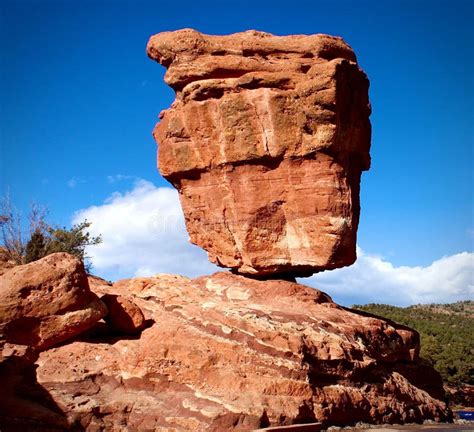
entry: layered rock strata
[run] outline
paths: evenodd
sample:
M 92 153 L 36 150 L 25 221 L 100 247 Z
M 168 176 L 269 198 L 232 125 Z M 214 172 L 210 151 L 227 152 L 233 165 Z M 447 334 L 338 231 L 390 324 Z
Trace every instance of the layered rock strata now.
M 128 430 L 179 431 L 248 431 L 262 427 L 322 421 L 325 426 L 354 424 L 359 421 L 374 423 L 395 423 L 421 421 L 425 419 L 448 420 L 451 414 L 442 400 L 443 392 L 440 376 L 418 359 L 419 337 L 416 332 L 391 322 L 341 307 L 320 291 L 287 281 L 259 281 L 228 273 L 217 274 L 192 280 L 171 274 L 120 281 L 112 285 L 101 285 L 100 289 L 114 295 L 127 296 L 143 311 L 149 323 L 140 336 L 123 338 L 108 335 L 100 324 L 86 338 L 42 352 L 37 362 L 37 380 L 61 409 L 69 422 L 87 430 L 117 430 L 119 424 Z
M 159 146 L 158 163 L 160 172 L 178 189 L 191 241 L 206 250 L 212 262 L 244 274 L 262 276 L 277 273 L 302 275 L 352 264 L 356 257 L 355 246 L 359 215 L 359 188 L 361 172 L 370 167 L 370 107 L 368 99 L 368 79 L 357 63 L 354 51 L 340 38 L 323 35 L 278 37 L 265 33 L 252 31 L 226 36 L 206 36 L 192 29 L 157 34 L 150 39 L 147 50 L 149 56 L 167 68 L 165 80 L 176 92 L 176 99 L 170 108 L 162 112 L 153 134 Z

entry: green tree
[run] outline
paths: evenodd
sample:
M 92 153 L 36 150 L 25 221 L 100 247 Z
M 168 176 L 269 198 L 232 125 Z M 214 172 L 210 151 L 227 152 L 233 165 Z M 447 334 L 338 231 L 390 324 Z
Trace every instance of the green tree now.
M 77 257 L 83 261 L 87 272 L 91 267 L 91 262 L 85 251 L 88 246 L 96 245 L 102 242 L 101 236 L 92 236 L 88 230 L 92 223 L 86 221 L 76 224 L 70 229 L 52 226 L 45 221 L 46 208 L 33 203 L 30 209 L 27 222 L 25 222 L 20 211 L 15 208 L 8 194 L 0 200 L 0 241 L 2 248 L 2 252 L 6 259 L 19 265 L 31 262 L 56 252 L 67 252 Z M 25 227 L 29 225 L 29 235 Z
M 438 341 L 435 336 L 429 335 L 421 334 L 422 357 L 429 361 L 432 366 L 436 365 L 437 358 L 439 357 L 439 353 L 442 351 L 442 347 L 440 345 Z
M 29 263 L 37 260 L 43 257 L 47 254 L 47 239 L 44 233 L 38 227 L 33 233 L 28 241 L 26 245 L 25 252 L 24 262 Z
M 420 355 L 431 363 L 440 373 L 446 383 L 457 386 L 467 384 L 474 385 L 474 350 L 472 344 L 474 337 L 474 301 L 467 300 L 451 304 L 441 304 L 417 305 L 404 308 L 380 304 L 356 305 L 355 308 L 384 317 L 416 329 L 420 333 L 421 339 L 421 350 Z
M 83 261 L 87 271 L 89 271 L 91 266 L 90 259 L 86 254 L 85 250 L 87 246 L 97 245 L 101 243 L 102 239 L 100 235 L 96 237 L 92 236 L 87 230 L 92 224 L 86 220 L 78 224 L 75 224 L 71 229 L 47 227 L 47 231 L 49 235 L 45 250 L 45 255 L 57 252 L 66 252 L 77 257 Z

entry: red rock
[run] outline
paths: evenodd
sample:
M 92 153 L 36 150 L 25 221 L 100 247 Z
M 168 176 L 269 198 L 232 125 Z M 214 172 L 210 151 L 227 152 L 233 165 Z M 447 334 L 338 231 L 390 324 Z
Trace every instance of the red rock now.
M 90 328 L 106 314 L 105 305 L 90 291 L 83 265 L 77 258 L 65 253 L 55 253 L 35 262 L 14 267 L 0 276 L 0 334 L 6 341 L 17 344 L 28 345 L 41 350 L 64 341 L 81 333 Z
M 370 127 L 367 77 L 359 67 L 352 49 L 340 38 L 323 35 L 278 37 L 265 33 L 252 31 L 226 36 L 206 36 L 192 29 L 154 35 L 147 44 L 148 56 L 169 68 L 164 79 L 176 92 L 176 99 L 169 109 L 161 113 L 153 135 L 159 145 L 158 162 L 160 172 L 178 189 L 191 241 L 208 251 L 210 261 L 244 274 L 265 275 L 275 273 L 307 274 L 352 264 L 356 258 L 356 234 L 359 218 L 359 188 L 361 171 L 370 168 Z
M 118 295 L 110 294 L 107 294 L 101 297 L 101 299 L 107 307 L 108 313 L 105 318 L 106 321 L 112 329 L 121 333 L 128 334 L 134 334 L 139 332 L 145 327 L 145 318 L 139 307 L 132 301 Z
M 110 292 L 110 288 L 112 285 L 112 283 L 102 278 L 89 274 L 88 273 L 87 277 L 90 290 L 99 297 Z
M 2 432 L 14 432 L 23 431 L 34 432 L 70 430 L 66 416 L 54 402 L 47 391 L 38 384 L 36 377 L 36 367 L 34 363 L 38 356 L 36 352 L 30 347 L 6 343 L 1 347 L 0 356 L 0 380 L 1 384 L 0 399 L 0 428 Z
M 325 293 L 294 283 L 280 280 L 260 281 L 227 273 L 216 274 L 192 280 L 180 276 L 166 275 L 120 281 L 108 289 L 118 295 L 126 292 L 154 323 L 142 331 L 140 338 L 108 339 L 102 335 L 43 351 L 37 362 L 38 381 L 64 411 L 70 424 L 76 422 L 87 430 L 115 430 L 119 425 L 130 430 L 222 431 L 248 431 L 262 427 L 322 421 L 325 426 L 333 424 L 412 422 L 428 419 L 447 420 L 452 415 L 440 397 L 442 390 L 439 375 L 418 359 L 419 337 L 416 332 L 388 321 L 338 306 Z M 421 376 L 429 377 L 430 386 L 423 385 Z
M 5 248 L 1 247 L 0 248 L 0 276 L 8 270 L 15 266 L 15 264 L 10 258 L 8 253 Z

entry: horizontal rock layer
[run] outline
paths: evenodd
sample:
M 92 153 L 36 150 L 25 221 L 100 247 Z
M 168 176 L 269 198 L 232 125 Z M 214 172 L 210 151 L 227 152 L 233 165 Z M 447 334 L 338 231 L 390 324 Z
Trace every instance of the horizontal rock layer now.
M 103 326 L 98 326 L 84 339 L 42 352 L 37 362 L 38 381 L 66 416 L 68 421 L 88 430 L 118 430 L 120 425 L 131 430 L 180 431 L 249 431 L 259 427 L 321 421 L 326 425 L 355 423 L 359 421 L 374 423 L 391 423 L 420 421 L 424 419 L 447 420 L 451 414 L 441 399 L 443 392 L 439 375 L 418 359 L 419 337 L 415 331 L 385 320 L 341 307 L 320 291 L 286 281 L 258 281 L 227 273 L 218 273 L 211 276 L 192 280 L 180 276 L 166 275 L 120 281 L 111 286 L 93 281 L 101 293 L 127 296 L 146 314 L 147 326 L 139 336 L 122 339 L 107 332 Z
M 324 35 L 280 37 L 253 31 L 227 36 L 206 36 L 192 29 L 154 35 L 148 43 L 148 55 L 168 68 L 165 81 L 176 90 L 176 99 L 170 109 L 162 112 L 153 134 L 159 146 L 158 159 L 160 172 L 178 189 L 191 241 L 207 251 L 212 262 L 245 274 L 264 275 L 276 273 L 310 274 L 316 271 L 340 267 L 354 262 L 356 237 L 359 215 L 359 193 L 360 173 L 370 167 L 370 106 L 368 100 L 368 80 L 357 64 L 353 51 L 342 39 Z

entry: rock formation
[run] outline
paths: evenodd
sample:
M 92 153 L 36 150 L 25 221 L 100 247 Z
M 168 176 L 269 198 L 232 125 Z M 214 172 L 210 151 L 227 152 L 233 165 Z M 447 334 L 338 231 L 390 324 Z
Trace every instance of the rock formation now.
M 106 305 L 108 312 L 105 318 L 105 320 L 114 331 L 125 334 L 135 334 L 140 332 L 145 326 L 145 319 L 143 314 L 139 307 L 133 302 L 121 296 L 110 294 L 106 294 L 100 298 Z
M 38 353 L 29 346 L 4 343 L 0 338 L 0 381 L 1 385 L 0 398 L 0 431 L 5 432 L 17 432 L 21 431 L 34 432 L 58 432 L 71 430 L 71 426 L 65 414 L 57 405 L 47 390 L 42 387 L 37 381 L 36 372 L 37 366 L 34 362 L 38 357 Z
M 386 320 L 339 306 L 321 291 L 283 280 L 258 280 L 225 272 L 192 280 L 181 276 L 167 275 L 118 281 L 113 284 L 92 276 L 86 277 L 82 265 L 68 254 L 55 254 L 36 262 L 8 270 L 0 279 L 0 315 L 2 324 L 0 366 L 0 430 L 5 431 L 116 430 L 121 427 L 131 430 L 195 431 L 249 431 L 260 427 L 319 422 L 325 425 L 346 425 L 362 421 L 372 423 L 395 423 L 427 420 L 449 420 L 451 414 L 443 400 L 443 387 L 439 375 L 419 358 L 419 336 L 415 331 Z M 77 317 L 89 317 L 98 310 L 93 328 L 91 319 L 80 321 Z M 97 294 L 108 304 L 108 312 Z M 109 323 L 97 321 L 103 315 Z
M 0 339 L 16 344 L 28 345 L 37 349 L 41 350 L 64 341 L 85 331 L 106 315 L 107 309 L 97 296 L 90 291 L 85 271 L 82 264 L 77 258 L 65 253 L 56 253 L 34 262 L 7 270 L 0 278 Z
M 359 187 L 361 171 L 370 167 L 370 107 L 368 99 L 368 80 L 357 64 L 354 51 L 340 38 L 323 35 L 278 37 L 267 33 L 252 31 L 226 36 L 206 36 L 192 29 L 157 34 L 150 39 L 147 50 L 149 56 L 168 68 L 165 80 L 176 92 L 176 99 L 170 109 L 162 112 L 153 134 L 159 146 L 158 159 L 160 172 L 178 189 L 191 241 L 207 251 L 212 262 L 243 274 L 262 275 L 287 273 L 302 275 L 352 264 L 355 260 L 356 233 L 359 219 Z
M 419 338 L 416 332 L 391 322 L 337 306 L 326 293 L 288 281 L 259 281 L 225 272 L 192 280 L 175 274 L 119 281 L 107 287 L 109 294 L 129 297 L 144 313 L 150 324 L 139 337 L 122 339 L 109 335 L 99 326 L 86 338 L 42 352 L 37 362 L 38 381 L 62 410 L 71 424 L 80 425 L 87 430 L 114 430 L 119 424 L 131 430 L 195 431 L 248 431 L 261 427 L 320 421 L 327 425 L 335 424 L 344 425 L 361 421 L 373 423 L 393 423 L 419 421 L 429 418 L 439 420 L 449 419 L 449 411 L 441 400 L 443 391 L 439 375 L 418 360 Z
M 2 432 L 26 430 L 31 431 L 61 431 L 68 430 L 72 427 L 65 414 L 48 392 L 37 382 L 35 361 L 41 351 L 77 337 L 92 327 L 107 314 L 106 306 L 89 288 L 87 276 L 82 263 L 77 258 L 65 253 L 56 253 L 31 263 L 11 268 L 8 265 L 0 276 L 0 381 L 2 385 L 0 393 L 0 428 Z
M 353 51 L 340 39 L 324 35 L 278 37 L 254 31 L 223 37 L 206 36 L 190 29 L 152 36 L 148 46 L 149 55 L 168 68 L 166 80 L 176 91 L 176 100 L 156 127 L 160 171 L 178 188 L 191 240 L 207 250 L 211 261 L 257 279 L 226 272 L 194 279 L 165 274 L 110 283 L 85 273 L 81 262 L 67 254 L 55 254 L 30 264 L 9 269 L 9 264 L 1 267 L 0 284 L 0 429 L 4 432 L 21 430 L 38 431 L 122 430 L 159 431 L 249 431 L 264 427 L 320 422 L 325 426 L 358 423 L 394 423 L 451 420 L 451 412 L 444 402 L 441 376 L 419 358 L 419 333 L 384 319 L 336 305 L 324 292 L 275 277 L 300 275 L 347 265 L 355 261 L 355 243 L 359 212 L 359 186 L 361 171 L 369 168 L 370 127 L 367 78 L 357 65 Z

